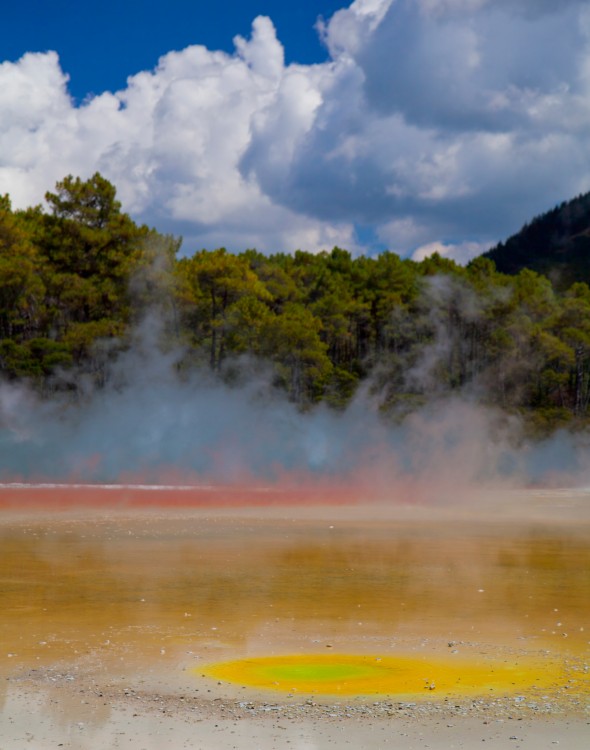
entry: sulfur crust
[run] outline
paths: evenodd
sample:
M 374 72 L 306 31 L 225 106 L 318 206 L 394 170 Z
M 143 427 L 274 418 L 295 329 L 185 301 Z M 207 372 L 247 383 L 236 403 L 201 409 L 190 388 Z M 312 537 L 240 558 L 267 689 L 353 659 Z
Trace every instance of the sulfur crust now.
M 199 672 L 215 679 L 263 689 L 314 694 L 405 695 L 429 697 L 445 695 L 508 694 L 536 687 L 556 687 L 565 680 L 559 665 L 529 658 L 512 663 L 495 663 L 491 661 L 459 661 L 451 658 L 434 660 L 420 657 L 339 654 L 319 655 L 294 654 L 276 657 L 264 657 L 230 661 L 210 665 Z

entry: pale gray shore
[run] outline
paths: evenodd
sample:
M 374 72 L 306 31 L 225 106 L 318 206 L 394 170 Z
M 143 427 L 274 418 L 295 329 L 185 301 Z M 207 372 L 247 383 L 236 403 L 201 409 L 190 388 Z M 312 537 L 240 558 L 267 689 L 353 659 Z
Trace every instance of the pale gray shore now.
M 42 679 L 23 680 L 7 693 L 0 728 L 0 750 L 52 750 L 57 747 L 72 750 L 159 750 L 163 748 L 201 750 L 279 750 L 285 748 L 301 750 L 331 750 L 342 747 L 370 750 L 393 748 L 401 750 L 444 750 L 481 747 L 494 750 L 553 750 L 558 747 L 570 750 L 586 750 L 590 742 L 590 715 L 587 708 L 537 704 L 514 697 L 492 702 L 477 699 L 446 702 L 353 701 L 320 699 L 290 702 L 275 696 L 266 700 L 228 700 L 217 697 L 197 698 L 174 694 L 143 693 L 121 688 L 100 690 L 82 679 L 56 675 L 51 686 L 46 683 L 51 679 L 46 673 Z

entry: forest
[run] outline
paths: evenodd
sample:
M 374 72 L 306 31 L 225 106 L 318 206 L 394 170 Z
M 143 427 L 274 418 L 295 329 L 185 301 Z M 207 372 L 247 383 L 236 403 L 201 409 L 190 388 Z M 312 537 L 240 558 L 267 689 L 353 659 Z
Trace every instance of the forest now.
M 87 181 L 68 176 L 46 195 L 47 206 L 14 211 L 8 196 L 0 197 L 0 378 L 5 381 L 25 381 L 46 398 L 59 391 L 81 399 L 79 383 L 90 380 L 99 389 L 109 382 L 118 356 L 131 346 L 137 327 L 151 327 L 154 354 L 176 352 L 174 363 L 180 378 L 200 368 L 234 387 L 264 371 L 270 392 L 282 394 L 304 411 L 320 403 L 341 411 L 359 394 L 374 401 L 385 418 L 398 421 L 430 400 L 457 394 L 522 418 L 531 434 L 543 435 L 563 426 L 583 428 L 590 422 L 590 289 L 582 274 L 551 276 L 552 264 L 544 258 L 544 274 L 514 262 L 507 273 L 496 269 L 493 252 L 473 259 L 465 268 L 436 254 L 418 263 L 391 252 L 355 257 L 340 247 L 314 254 L 302 251 L 265 255 L 251 248 L 235 255 L 222 248 L 180 254 L 181 240 L 136 223 L 121 208 L 114 186 L 97 173 Z M 498 247 L 504 262 L 510 242 Z M 528 232 L 527 258 L 535 258 Z

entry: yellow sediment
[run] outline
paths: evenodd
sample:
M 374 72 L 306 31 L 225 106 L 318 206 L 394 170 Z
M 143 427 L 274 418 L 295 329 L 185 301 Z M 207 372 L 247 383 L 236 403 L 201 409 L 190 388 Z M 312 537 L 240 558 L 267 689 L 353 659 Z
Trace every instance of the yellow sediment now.
M 266 657 L 237 660 L 213 664 L 197 671 L 202 674 L 219 680 L 257 688 L 310 694 L 403 695 L 435 698 L 443 695 L 508 694 L 536 687 L 556 687 L 566 679 L 559 665 L 532 659 L 521 659 L 514 663 L 496 663 L 485 661 L 458 661 L 454 659 L 436 659 L 402 656 L 351 655 L 347 654 L 313 655 L 297 654 L 277 657 Z

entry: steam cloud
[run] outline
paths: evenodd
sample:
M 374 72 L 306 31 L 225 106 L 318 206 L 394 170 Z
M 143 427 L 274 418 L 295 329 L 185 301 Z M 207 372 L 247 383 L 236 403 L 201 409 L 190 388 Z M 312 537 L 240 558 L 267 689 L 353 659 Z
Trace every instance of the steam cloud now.
M 435 487 L 438 498 L 457 497 L 463 490 L 501 482 L 509 486 L 551 480 L 579 484 L 589 480 L 587 443 L 564 432 L 534 446 L 523 442 L 518 422 L 478 405 L 472 397 L 436 400 L 395 426 L 383 419 L 367 391 L 360 394 L 345 412 L 339 413 L 322 406 L 303 414 L 274 391 L 263 373 L 257 372 L 241 387 L 231 387 L 214 380 L 206 370 L 180 378 L 176 366 L 177 355 L 157 352 L 157 324 L 149 317 L 135 335 L 135 344 L 115 361 L 105 388 L 83 390 L 76 400 L 62 394 L 44 400 L 23 385 L 5 383 L 0 386 L 0 481 L 138 482 L 238 485 L 243 482 L 263 484 L 321 482 L 355 485 L 359 499 L 406 500 L 412 493 L 424 496 L 418 486 Z

